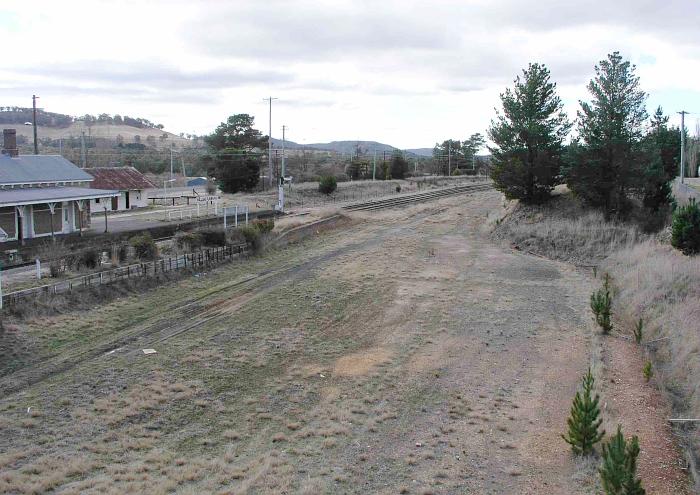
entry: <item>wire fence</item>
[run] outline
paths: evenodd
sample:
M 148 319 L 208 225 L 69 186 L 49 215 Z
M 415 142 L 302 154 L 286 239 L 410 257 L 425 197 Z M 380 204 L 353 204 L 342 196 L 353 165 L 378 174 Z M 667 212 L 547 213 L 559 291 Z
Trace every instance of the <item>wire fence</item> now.
M 61 294 L 85 290 L 125 280 L 138 279 L 181 270 L 194 270 L 212 267 L 230 260 L 241 257 L 247 250 L 246 245 L 240 244 L 205 249 L 197 252 L 189 253 L 147 262 L 138 263 L 93 273 L 72 278 L 54 283 L 12 292 L 2 295 L 3 306 L 16 305 L 20 302 L 41 297 L 51 298 Z
M 681 183 L 677 178 L 673 183 L 673 193 L 675 197 L 679 204 L 684 204 L 688 203 L 691 198 L 695 199 L 696 201 L 700 203 L 700 190 L 694 188 L 685 183 Z

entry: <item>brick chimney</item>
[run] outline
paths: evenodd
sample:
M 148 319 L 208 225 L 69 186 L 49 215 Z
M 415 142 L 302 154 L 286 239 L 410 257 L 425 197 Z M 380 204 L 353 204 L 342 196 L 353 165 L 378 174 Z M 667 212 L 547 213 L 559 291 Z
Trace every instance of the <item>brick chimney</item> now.
M 8 155 L 11 157 L 18 157 L 18 151 L 16 141 L 16 129 L 4 129 L 3 134 L 4 142 L 2 152 L 3 155 Z

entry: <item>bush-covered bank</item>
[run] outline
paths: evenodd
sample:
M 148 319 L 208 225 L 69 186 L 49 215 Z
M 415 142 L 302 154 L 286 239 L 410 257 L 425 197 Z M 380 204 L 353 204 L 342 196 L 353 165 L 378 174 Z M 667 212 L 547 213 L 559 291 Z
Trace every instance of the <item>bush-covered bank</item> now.
M 606 221 L 603 212 L 586 207 L 561 185 L 551 201 L 542 205 L 527 205 L 515 203 L 509 213 L 496 226 L 493 232 L 493 237 L 519 250 L 579 265 L 597 265 L 616 250 L 634 245 L 647 237 L 641 231 L 635 224 L 612 221 Z
M 668 245 L 649 240 L 614 253 L 606 261 L 602 267 L 612 275 L 616 289 L 614 304 L 614 312 L 619 322 L 618 328 L 631 333 L 641 317 L 644 322 L 644 342 L 656 341 L 647 346 L 653 357 L 657 380 L 671 394 L 675 411 L 681 417 L 700 418 L 700 257 L 687 257 Z M 686 436 L 692 439 L 694 453 L 700 452 L 700 441 L 696 434 Z M 691 423 L 680 426 L 694 432 L 698 425 Z

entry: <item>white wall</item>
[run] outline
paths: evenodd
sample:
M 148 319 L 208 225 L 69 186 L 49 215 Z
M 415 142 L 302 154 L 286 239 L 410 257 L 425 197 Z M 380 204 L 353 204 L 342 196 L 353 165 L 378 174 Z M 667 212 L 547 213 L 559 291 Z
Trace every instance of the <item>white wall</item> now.
M 144 207 L 148 205 L 148 200 L 145 191 L 141 190 L 129 190 L 129 209 Z M 112 206 L 112 198 L 103 198 L 98 200 L 94 199 L 90 201 L 91 211 L 94 213 L 103 212 L 106 205 L 108 211 L 113 211 Z M 116 211 L 123 211 L 127 210 L 126 205 L 126 197 L 127 191 L 122 191 L 118 199 L 118 207 Z

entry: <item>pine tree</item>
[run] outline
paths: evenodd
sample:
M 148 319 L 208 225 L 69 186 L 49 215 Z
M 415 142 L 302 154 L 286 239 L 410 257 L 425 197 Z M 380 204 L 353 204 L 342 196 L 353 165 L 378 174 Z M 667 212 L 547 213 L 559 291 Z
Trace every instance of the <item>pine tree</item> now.
M 603 461 L 599 470 L 602 485 L 606 495 L 644 495 L 645 491 L 641 484 L 641 480 L 636 477 L 637 460 L 640 450 L 637 437 L 633 436 L 629 443 L 624 438 L 619 424 L 617 432 L 603 447 L 602 452 Z
M 571 410 L 571 415 L 567 421 L 568 425 L 568 437 L 563 435 L 562 438 L 571 445 L 572 451 L 576 454 L 586 455 L 592 452 L 594 444 L 600 441 L 604 434 L 604 430 L 599 432 L 598 430 L 602 422 L 599 418 L 600 412 L 598 404 L 600 399 L 598 395 L 592 396 L 594 381 L 590 368 L 582 381 L 582 392 L 577 391 L 573 403 Z
M 567 173 L 567 181 L 571 189 L 590 204 L 603 207 L 606 215 L 623 213 L 628 206 L 628 196 L 631 190 L 639 187 L 640 178 L 646 166 L 641 163 L 635 147 L 642 137 L 644 123 L 647 118 L 645 105 L 646 95 L 639 87 L 639 79 L 635 74 L 635 66 L 624 60 L 618 52 L 614 52 L 595 67 L 596 77 L 587 85 L 592 97 L 592 102 L 581 102 L 581 108 L 578 114 L 578 129 L 581 145 L 572 149 L 576 151 Z
M 606 273 L 603 287 L 591 294 L 590 301 L 590 306 L 594 314 L 596 323 L 600 326 L 604 334 L 609 334 L 612 329 L 611 313 L 612 303 L 612 298 L 610 290 L 609 274 Z
M 514 82 L 514 88 L 506 90 L 501 96 L 503 110 L 492 123 L 488 133 L 495 146 L 491 149 L 494 167 L 491 175 L 497 188 L 503 192 L 509 199 L 518 199 L 530 203 L 538 203 L 548 200 L 551 190 L 559 183 L 561 173 L 563 142 L 570 128 L 561 100 L 556 93 L 556 84 L 550 81 L 550 73 L 546 66 L 539 64 L 531 64 L 523 72 L 523 80 L 518 76 Z

